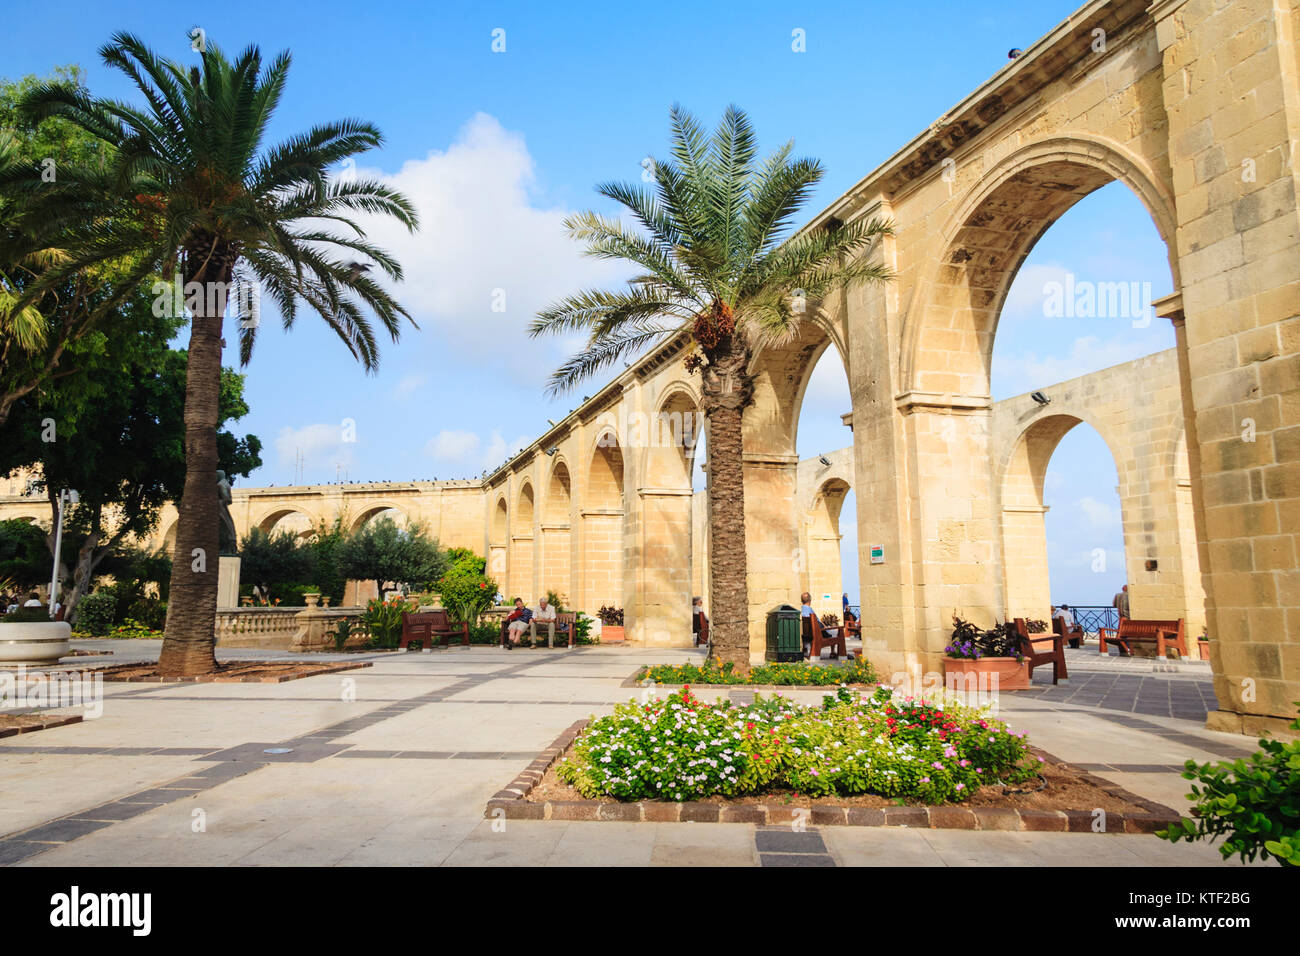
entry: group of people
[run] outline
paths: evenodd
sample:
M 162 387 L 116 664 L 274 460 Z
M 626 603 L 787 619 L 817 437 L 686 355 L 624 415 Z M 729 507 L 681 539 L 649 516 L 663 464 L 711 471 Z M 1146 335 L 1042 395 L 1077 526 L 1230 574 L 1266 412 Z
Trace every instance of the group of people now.
M 25 609 L 34 608 L 38 609 L 45 606 L 42 602 L 37 592 L 33 591 L 28 593 L 25 602 L 20 595 L 6 595 L 0 596 L 0 606 L 4 606 L 4 613 L 9 615 L 21 607 Z
M 556 624 L 557 614 L 554 607 L 549 604 L 546 598 L 540 599 L 538 607 L 534 609 L 526 606 L 522 598 L 515 598 L 515 608 L 506 619 L 506 627 L 502 636 L 502 644 L 505 649 L 509 650 L 519 645 L 526 631 L 531 634 L 534 625 L 550 626 Z

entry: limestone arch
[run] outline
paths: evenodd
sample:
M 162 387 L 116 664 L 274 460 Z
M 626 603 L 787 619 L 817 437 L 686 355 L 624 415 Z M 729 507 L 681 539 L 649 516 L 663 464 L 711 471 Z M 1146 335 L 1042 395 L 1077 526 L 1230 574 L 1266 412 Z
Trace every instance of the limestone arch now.
M 607 427 L 601 429 L 590 447 L 586 465 L 581 535 L 583 606 L 591 613 L 604 604 L 624 605 L 624 535 L 626 510 L 624 480 L 624 452 L 614 429 Z
M 1019 618 L 1049 620 L 1052 605 L 1046 531 L 1045 480 L 1050 463 L 1065 435 L 1081 424 L 1087 424 L 1101 437 L 1109 452 L 1117 474 L 1122 534 L 1133 521 L 1126 504 L 1133 497 L 1126 493 L 1127 472 L 1116 452 L 1117 444 L 1110 422 L 1067 407 L 1035 416 L 1026 423 L 997 465 L 995 484 L 999 513 L 1003 605 L 1006 619 Z M 1128 550 L 1128 536 L 1124 533 L 1125 554 Z
M 308 538 L 315 534 L 316 526 L 316 518 L 305 510 L 294 507 L 279 506 L 272 509 L 253 522 L 252 526 L 259 529 L 268 536 L 284 531 L 289 531 L 299 538 Z M 291 519 L 284 527 L 280 527 L 287 517 Z
M 499 490 L 492 508 L 488 530 L 487 559 L 487 571 L 497 582 L 502 589 L 507 589 L 509 582 L 506 578 L 508 568 L 507 559 L 509 540 L 509 508 L 505 492 Z
M 393 519 L 400 525 L 407 525 L 411 523 L 411 519 L 404 509 L 391 502 L 368 503 L 357 515 L 350 525 L 350 530 L 354 532 L 359 530 L 372 520 L 389 512 L 396 512 L 400 519 Z
M 932 248 L 938 251 L 923 264 L 902 324 L 898 393 L 931 392 L 987 397 L 994 338 L 1007 293 L 1021 265 L 1041 236 L 1080 200 L 1110 182 L 1121 181 L 1138 197 L 1152 218 L 1166 248 L 1174 290 L 1181 288 L 1174 235 L 1177 221 L 1171 191 L 1148 162 L 1112 140 L 1078 132 L 1068 136 L 1040 139 L 1014 150 L 983 175 L 951 215 Z M 980 364 L 962 363 L 955 373 L 947 356 L 953 353 L 974 356 Z M 957 321 L 964 313 L 973 319 L 969 324 Z M 960 340 L 955 349 L 951 340 L 954 331 Z M 945 340 L 943 348 L 926 338 Z
M 573 592 L 572 569 L 572 478 L 567 461 L 558 452 L 552 461 L 541 512 L 540 531 L 540 591 L 554 590 L 564 599 L 566 606 L 572 603 Z
M 848 494 L 852 489 L 851 475 L 846 473 L 849 469 L 831 467 L 819 476 L 810 500 L 803 512 L 804 542 L 801 564 L 800 591 L 809 591 L 819 612 L 840 611 L 839 597 L 844 589 L 841 556 L 841 511 Z M 826 593 L 833 596 L 834 606 L 824 606 Z

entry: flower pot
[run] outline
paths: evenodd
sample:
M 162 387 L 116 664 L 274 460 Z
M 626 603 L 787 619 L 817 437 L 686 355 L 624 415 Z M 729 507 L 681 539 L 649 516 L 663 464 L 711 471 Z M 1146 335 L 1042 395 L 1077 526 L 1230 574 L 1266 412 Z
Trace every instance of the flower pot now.
M 55 662 L 70 651 L 71 626 L 66 622 L 24 622 L 18 623 L 0 624 L 0 664 L 46 664 Z
M 1207 640 L 1198 640 L 1197 643 L 1199 654 L 1199 659 L 1203 661 L 1210 661 L 1210 642 Z
M 625 638 L 624 626 L 620 625 L 603 625 L 600 632 L 600 637 L 601 643 L 623 642 Z
M 331 597 L 328 595 L 324 595 L 321 597 L 322 605 L 323 607 L 328 608 L 330 605 Z
M 319 592 L 305 592 L 303 596 L 306 607 L 316 607 L 321 595 Z
M 1031 686 L 1027 663 L 1012 657 L 986 657 L 981 659 L 953 658 L 944 658 L 945 686 L 961 691 L 967 690 L 994 691 L 1027 689 Z

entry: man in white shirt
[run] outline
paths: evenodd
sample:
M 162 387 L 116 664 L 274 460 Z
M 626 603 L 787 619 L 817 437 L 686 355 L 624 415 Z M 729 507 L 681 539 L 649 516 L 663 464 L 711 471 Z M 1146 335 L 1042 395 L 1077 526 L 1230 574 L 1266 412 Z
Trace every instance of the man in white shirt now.
M 537 639 L 537 627 L 539 623 L 546 626 L 548 634 L 548 647 L 554 647 L 555 623 L 557 619 L 556 609 L 548 604 L 546 598 L 542 598 L 537 609 L 534 610 L 530 623 L 530 637 L 535 646 Z
M 1067 632 L 1075 626 L 1075 621 L 1069 606 L 1062 604 L 1054 616 L 1061 618 L 1063 622 L 1063 629 Z

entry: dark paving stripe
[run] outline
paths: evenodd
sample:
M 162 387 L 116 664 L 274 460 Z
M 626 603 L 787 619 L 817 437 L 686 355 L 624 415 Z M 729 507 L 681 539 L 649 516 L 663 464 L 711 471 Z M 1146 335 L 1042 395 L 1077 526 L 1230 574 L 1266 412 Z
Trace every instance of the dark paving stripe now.
M 835 867 L 837 863 L 828 855 L 802 854 L 776 854 L 760 854 L 760 866 L 767 867 Z

